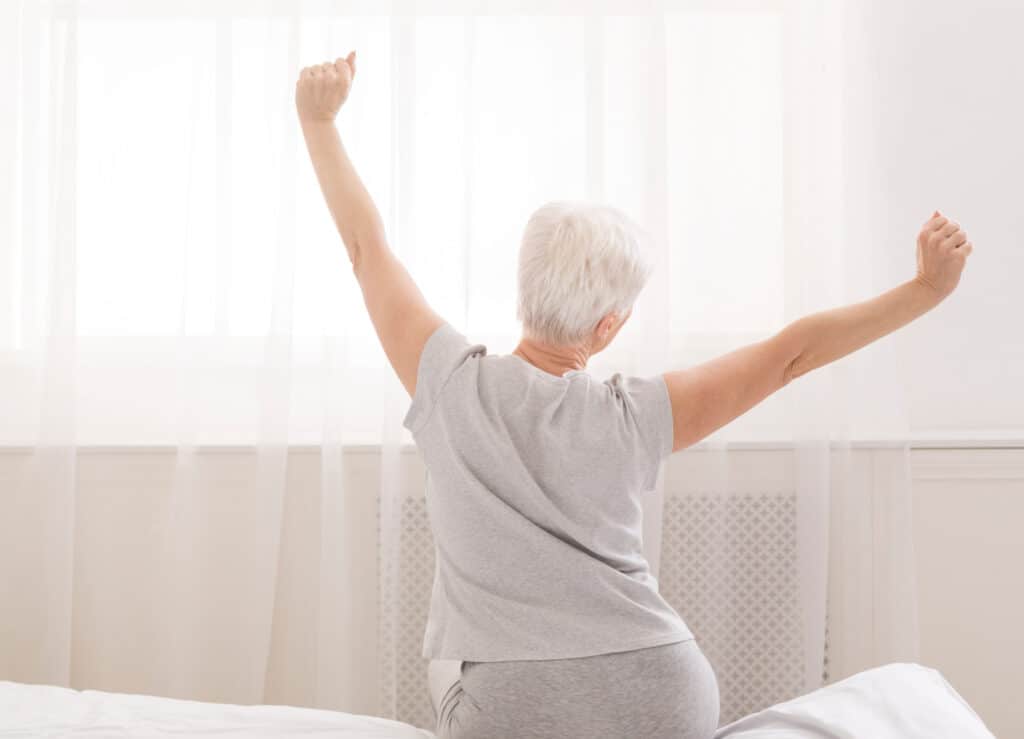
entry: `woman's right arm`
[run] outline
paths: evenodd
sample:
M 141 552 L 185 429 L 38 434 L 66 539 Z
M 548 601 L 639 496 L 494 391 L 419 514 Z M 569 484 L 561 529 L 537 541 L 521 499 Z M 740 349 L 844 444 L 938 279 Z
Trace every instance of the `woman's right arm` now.
M 797 377 L 849 354 L 905 325 L 937 305 L 957 286 L 966 259 L 973 249 L 964 230 L 937 212 L 923 227 L 917 242 L 918 271 L 914 278 L 870 300 L 808 315 L 795 321 L 770 338 L 741 348 L 703 364 L 664 374 L 672 405 L 674 426 L 674 452 L 690 446 L 736 418 Z

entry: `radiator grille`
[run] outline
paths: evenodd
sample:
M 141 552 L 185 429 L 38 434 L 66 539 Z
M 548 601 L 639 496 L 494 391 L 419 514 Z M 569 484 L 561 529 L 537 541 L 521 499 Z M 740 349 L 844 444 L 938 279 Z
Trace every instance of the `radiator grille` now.
M 803 693 L 803 656 L 796 539 L 796 501 L 792 494 L 732 495 L 699 494 L 665 498 L 659 591 L 689 625 L 714 669 L 719 682 L 722 724 Z

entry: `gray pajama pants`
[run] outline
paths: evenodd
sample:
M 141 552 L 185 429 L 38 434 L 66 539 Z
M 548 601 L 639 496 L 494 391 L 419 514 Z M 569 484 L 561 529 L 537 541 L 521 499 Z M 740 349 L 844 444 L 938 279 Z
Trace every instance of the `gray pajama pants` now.
M 718 685 L 713 669 L 694 639 L 638 650 L 567 659 L 490 662 L 462 662 L 460 676 L 440 695 L 436 732 L 438 739 L 711 739 L 717 727 L 720 711 Z

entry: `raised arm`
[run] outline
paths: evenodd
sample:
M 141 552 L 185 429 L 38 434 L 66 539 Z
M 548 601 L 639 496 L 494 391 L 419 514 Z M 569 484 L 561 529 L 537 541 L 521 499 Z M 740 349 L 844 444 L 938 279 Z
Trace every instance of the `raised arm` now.
M 937 212 L 922 227 L 917 242 L 917 273 L 914 278 L 870 300 L 808 315 L 795 321 L 770 338 L 744 347 L 700 365 L 664 374 L 672 404 L 674 424 L 674 452 L 690 446 L 736 418 L 797 377 L 849 354 L 905 325 L 937 305 L 956 288 L 967 258 L 973 249 L 964 230 Z
M 375 205 L 348 156 L 335 123 L 335 117 L 348 96 L 355 73 L 355 51 L 344 58 L 303 69 L 296 84 L 295 100 L 304 139 L 327 206 L 346 248 L 372 322 L 387 357 L 410 396 L 414 394 L 420 354 L 429 336 L 444 320 L 430 308 L 406 269 L 389 248 L 382 219 Z

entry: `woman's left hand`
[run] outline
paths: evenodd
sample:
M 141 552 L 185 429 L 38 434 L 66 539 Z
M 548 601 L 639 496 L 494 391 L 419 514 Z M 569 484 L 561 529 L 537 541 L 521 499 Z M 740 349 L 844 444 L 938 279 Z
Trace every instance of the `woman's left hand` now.
M 346 58 L 339 58 L 335 61 L 303 68 L 296 83 L 295 101 L 297 110 L 301 121 L 333 121 L 349 94 L 356 70 L 356 54 L 353 50 Z

